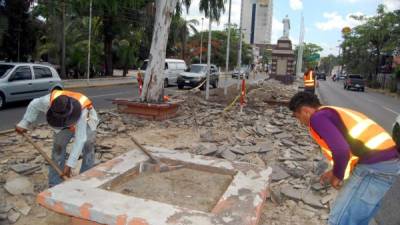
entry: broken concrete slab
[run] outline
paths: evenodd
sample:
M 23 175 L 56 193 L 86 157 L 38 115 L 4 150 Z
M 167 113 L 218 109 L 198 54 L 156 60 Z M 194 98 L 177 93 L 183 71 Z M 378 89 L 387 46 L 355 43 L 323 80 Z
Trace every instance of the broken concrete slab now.
M 313 207 L 320 208 L 325 208 L 325 207 L 321 202 L 321 197 L 316 195 L 311 191 L 305 193 L 302 198 L 303 202 Z
M 17 173 L 25 175 L 28 175 L 33 173 L 39 170 L 41 166 L 36 164 L 24 163 L 20 163 L 22 164 L 15 164 L 10 166 L 11 169 Z
M 272 182 L 276 182 L 286 178 L 290 176 L 286 171 L 279 166 L 277 165 L 273 165 L 271 166 L 272 170 L 271 179 Z
M 7 217 L 10 223 L 16 223 L 19 219 L 21 215 L 19 212 L 12 210 L 11 209 L 8 213 L 8 216 Z
M 294 137 L 290 134 L 286 132 L 282 132 L 282 133 L 277 134 L 274 136 L 278 139 L 284 139 L 290 138 Z
M 231 151 L 227 149 L 226 149 L 221 153 L 221 157 L 228 160 L 232 161 L 236 159 L 236 155 Z
M 205 155 L 212 155 L 218 151 L 218 147 L 213 143 L 201 143 L 196 147 L 196 151 L 198 154 Z
M 6 183 L 4 186 L 4 187 L 9 193 L 13 195 L 26 194 L 32 194 L 34 193 L 33 189 L 33 185 L 30 180 L 26 177 L 22 176 L 18 176 L 14 177 L 7 179 Z
M 271 167 L 266 169 L 246 163 L 232 162 L 226 160 L 185 153 L 159 148 L 152 147 L 148 149 L 158 158 L 166 162 L 183 164 L 187 168 L 225 174 L 230 174 L 234 177 L 231 183 L 210 212 L 188 209 L 177 205 L 173 205 L 151 200 L 128 196 L 110 191 L 112 186 L 126 179 L 134 179 L 139 164 L 149 159 L 144 154 L 137 150 L 131 151 L 105 163 L 99 165 L 65 182 L 39 194 L 37 200 L 39 204 L 57 212 L 82 220 L 103 224 L 167 224 L 182 225 L 186 224 L 199 225 L 211 225 L 224 224 L 228 220 L 230 225 L 255 225 L 260 218 L 262 206 L 267 196 L 267 190 L 269 183 L 269 177 L 272 171 Z
M 296 189 L 288 185 L 287 185 L 283 187 L 282 186 L 281 190 L 280 190 L 282 194 L 291 199 L 296 200 L 300 200 L 302 199 L 302 195 L 303 191 Z
M 23 215 L 28 215 L 31 210 L 31 208 L 26 202 L 23 198 L 15 198 L 12 203 L 13 203 L 14 206 L 13 209 L 19 212 Z

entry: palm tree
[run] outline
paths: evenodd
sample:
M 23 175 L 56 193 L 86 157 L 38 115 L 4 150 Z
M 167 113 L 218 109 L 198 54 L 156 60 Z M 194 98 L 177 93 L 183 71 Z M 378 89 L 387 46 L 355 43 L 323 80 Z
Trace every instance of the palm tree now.
M 195 26 L 196 26 L 200 23 L 196 19 L 186 20 L 179 16 L 174 16 L 171 23 L 172 38 L 174 43 L 180 42 L 181 58 L 185 60 L 186 56 L 187 40 L 191 32 L 195 34 L 199 33 L 198 32 Z

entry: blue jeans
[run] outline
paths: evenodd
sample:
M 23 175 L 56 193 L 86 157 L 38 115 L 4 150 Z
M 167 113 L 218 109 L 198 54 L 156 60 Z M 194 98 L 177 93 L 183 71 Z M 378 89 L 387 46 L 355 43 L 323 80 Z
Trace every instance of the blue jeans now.
M 348 181 L 344 185 L 340 191 L 334 204 L 333 208 L 330 213 L 329 220 L 329 225 L 367 225 L 374 216 L 379 208 L 383 197 L 395 181 L 400 172 L 400 160 L 396 159 L 367 165 L 368 164 L 361 164 L 357 165 Z
M 63 170 L 65 163 L 67 154 L 66 149 L 68 144 L 74 135 L 75 134 L 68 129 L 64 129 L 54 135 L 54 139 L 52 153 L 52 160 L 58 164 L 59 168 Z M 92 167 L 93 167 L 95 159 L 95 139 L 96 133 L 88 127 L 87 130 L 87 140 L 82 151 L 82 164 L 80 169 L 80 173 L 84 172 Z M 55 170 L 49 165 L 49 175 L 48 173 L 49 181 L 49 187 L 52 187 L 62 182 L 63 180 Z

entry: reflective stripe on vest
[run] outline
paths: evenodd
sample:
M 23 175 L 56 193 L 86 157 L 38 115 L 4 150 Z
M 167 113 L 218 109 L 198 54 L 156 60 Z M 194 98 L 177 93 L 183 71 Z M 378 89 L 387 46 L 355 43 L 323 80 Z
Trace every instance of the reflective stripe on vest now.
M 309 73 L 304 76 L 304 86 L 307 87 L 314 87 L 315 85 L 314 77 L 313 72 L 314 71 L 310 71 Z
M 320 145 L 323 155 L 327 158 L 328 162 L 333 166 L 334 166 L 334 162 L 332 153 L 325 141 L 310 127 L 310 132 L 315 141 Z M 352 171 L 356 165 L 359 159 L 358 157 L 350 153 L 349 160 L 346 167 L 344 176 L 344 180 L 348 179 Z
M 370 151 L 386 150 L 395 146 L 394 142 L 390 135 L 380 126 L 376 123 L 361 113 L 351 110 L 343 108 L 331 106 L 326 106 L 318 108 L 320 109 L 328 108 L 336 111 L 347 130 L 350 137 L 359 141 L 363 143 L 365 148 Z M 322 151 L 328 160 L 333 165 L 332 153 L 325 141 L 321 138 L 319 136 L 310 126 L 310 131 L 311 135 L 315 140 L 321 147 Z M 350 154 L 349 159 L 350 159 L 346 168 L 344 179 L 348 178 L 351 172 L 357 163 L 359 158 L 351 153 Z
M 62 95 L 70 97 L 80 102 L 82 109 L 86 108 L 91 109 L 92 107 L 92 102 L 84 95 L 76 92 L 72 92 L 63 90 L 54 90 L 51 94 L 50 103 L 51 103 L 58 97 Z

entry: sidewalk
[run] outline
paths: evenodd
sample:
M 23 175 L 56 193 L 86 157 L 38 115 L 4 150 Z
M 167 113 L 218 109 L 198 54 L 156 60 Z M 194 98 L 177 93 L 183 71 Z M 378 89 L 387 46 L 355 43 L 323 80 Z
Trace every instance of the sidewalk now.
M 129 76 L 125 77 L 119 77 L 101 78 L 97 78 L 91 79 L 90 78 L 89 83 L 87 79 L 85 79 L 63 80 L 64 87 L 67 88 L 74 88 L 93 87 L 110 86 L 117 85 L 130 84 L 137 83 L 136 76 L 132 77 L 133 76 Z

